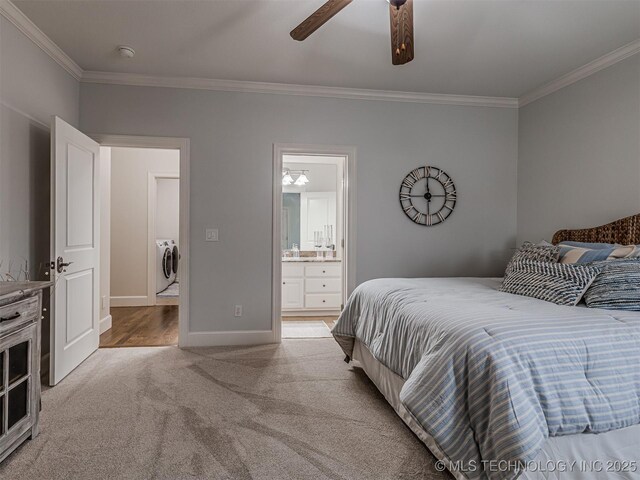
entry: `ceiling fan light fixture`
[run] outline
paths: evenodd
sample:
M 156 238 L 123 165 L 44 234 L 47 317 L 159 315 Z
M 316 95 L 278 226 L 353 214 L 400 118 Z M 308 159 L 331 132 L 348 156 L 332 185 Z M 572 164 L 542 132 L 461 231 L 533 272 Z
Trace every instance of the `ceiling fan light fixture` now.
M 388 3 L 398 9 L 403 6 L 406 2 L 408 0 L 387 0 Z

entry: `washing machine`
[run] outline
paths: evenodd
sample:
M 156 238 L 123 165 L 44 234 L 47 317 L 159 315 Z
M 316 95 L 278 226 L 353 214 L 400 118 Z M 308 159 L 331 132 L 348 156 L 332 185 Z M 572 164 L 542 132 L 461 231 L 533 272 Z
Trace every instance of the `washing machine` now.
M 179 253 L 174 240 L 157 239 L 156 244 L 157 248 L 156 253 L 156 293 L 159 293 L 163 291 L 170 285 L 176 281 L 179 257 Z

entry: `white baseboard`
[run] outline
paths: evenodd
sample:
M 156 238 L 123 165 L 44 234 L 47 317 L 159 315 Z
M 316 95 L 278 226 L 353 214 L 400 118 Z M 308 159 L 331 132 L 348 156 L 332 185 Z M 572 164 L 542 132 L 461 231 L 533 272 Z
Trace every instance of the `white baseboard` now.
M 273 331 L 269 330 L 267 331 L 244 331 L 210 332 L 189 332 L 186 338 L 180 337 L 180 347 L 196 347 L 219 346 L 250 345 L 257 345 L 275 343 Z
M 112 315 L 108 315 L 99 321 L 99 330 L 100 334 L 101 334 L 110 329 L 111 329 L 112 325 Z
M 141 306 L 147 306 L 149 305 L 147 296 L 111 296 L 110 299 L 110 306 L 113 307 Z

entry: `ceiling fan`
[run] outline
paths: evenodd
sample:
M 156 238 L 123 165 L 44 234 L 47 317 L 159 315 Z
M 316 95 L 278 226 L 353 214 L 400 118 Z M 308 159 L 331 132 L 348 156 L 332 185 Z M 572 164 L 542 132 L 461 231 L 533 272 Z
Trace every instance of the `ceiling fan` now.
M 405 64 L 413 60 L 414 56 L 413 27 L 413 0 L 387 0 L 389 4 L 392 57 L 393 66 Z M 341 10 L 353 1 L 351 0 L 329 0 L 289 33 L 294 40 L 302 41 L 323 25 Z

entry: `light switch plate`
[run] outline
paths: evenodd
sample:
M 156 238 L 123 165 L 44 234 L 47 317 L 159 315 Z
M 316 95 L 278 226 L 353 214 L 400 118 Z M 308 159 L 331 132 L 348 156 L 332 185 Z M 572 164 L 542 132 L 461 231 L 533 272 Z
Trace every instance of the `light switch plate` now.
M 234 316 L 237 317 L 241 317 L 242 315 L 242 305 L 235 305 L 234 310 Z
M 215 242 L 219 241 L 219 238 L 218 229 L 206 229 L 205 238 L 206 241 L 211 242 Z

